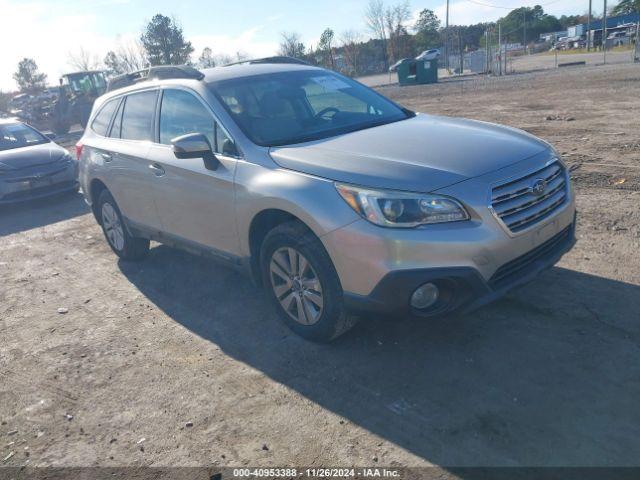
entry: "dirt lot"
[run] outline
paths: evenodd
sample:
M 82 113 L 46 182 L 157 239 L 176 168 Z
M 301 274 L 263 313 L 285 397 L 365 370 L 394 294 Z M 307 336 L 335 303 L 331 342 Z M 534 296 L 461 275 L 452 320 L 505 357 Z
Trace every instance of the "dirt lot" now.
M 574 172 L 580 213 L 577 246 L 560 264 L 529 285 L 472 315 L 425 321 L 365 319 L 351 333 L 330 345 L 312 345 L 294 336 L 277 319 L 258 290 L 237 273 L 188 254 L 157 245 L 143 264 L 117 262 L 79 195 L 74 195 L 0 211 L 0 460 L 4 465 L 109 466 L 122 465 L 401 466 L 528 465 L 640 466 L 640 146 L 640 66 L 620 65 L 493 79 L 470 79 L 422 87 L 386 87 L 381 91 L 409 107 L 426 112 L 475 118 L 520 127 L 555 144 L 568 162 L 581 167 Z

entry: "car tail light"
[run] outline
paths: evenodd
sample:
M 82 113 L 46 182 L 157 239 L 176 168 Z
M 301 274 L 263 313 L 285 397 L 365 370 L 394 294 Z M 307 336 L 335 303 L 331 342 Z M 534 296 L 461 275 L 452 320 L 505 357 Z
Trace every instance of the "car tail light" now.
M 81 142 L 77 142 L 75 146 L 76 152 L 76 156 L 78 161 L 79 161 L 82 154 L 82 151 L 84 146 Z

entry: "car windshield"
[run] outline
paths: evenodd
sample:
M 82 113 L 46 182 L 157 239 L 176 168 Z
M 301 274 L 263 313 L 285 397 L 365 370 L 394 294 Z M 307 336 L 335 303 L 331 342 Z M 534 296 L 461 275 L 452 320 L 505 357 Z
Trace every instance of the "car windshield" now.
M 106 83 L 104 79 L 104 75 L 102 73 L 94 72 L 87 72 L 85 73 L 81 73 L 69 74 L 64 77 L 64 82 L 71 87 L 71 90 L 76 93 L 92 94 L 100 95 L 104 93 L 106 89 Z
M 8 124 L 0 124 L 0 151 L 24 147 L 41 144 L 50 142 L 47 138 L 32 128 L 22 123 L 10 123 Z
M 264 146 L 278 146 L 316 140 L 406 119 L 413 114 L 368 88 L 347 78 L 327 71 L 317 70 L 283 72 L 231 79 L 211 83 L 210 87 L 243 131 L 254 143 Z

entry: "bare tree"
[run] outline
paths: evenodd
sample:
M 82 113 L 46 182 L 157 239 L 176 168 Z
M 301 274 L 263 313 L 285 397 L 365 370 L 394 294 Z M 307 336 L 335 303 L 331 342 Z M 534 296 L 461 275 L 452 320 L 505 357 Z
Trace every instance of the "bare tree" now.
M 405 0 L 395 5 L 387 7 L 384 13 L 384 20 L 388 37 L 388 56 L 391 62 L 395 62 L 401 58 L 407 49 L 406 41 L 409 37 L 407 24 L 411 17 L 411 10 L 408 0 Z
M 305 54 L 305 47 L 301 40 L 300 35 L 295 32 L 282 32 L 281 35 L 282 40 L 281 40 L 279 48 L 279 54 L 283 56 L 287 56 L 297 58 L 302 58 Z
M 135 40 L 126 43 L 122 43 L 114 50 L 108 52 L 104 60 L 104 63 L 108 71 L 113 75 L 142 70 L 148 66 L 148 62 L 145 50 L 140 42 Z
M 362 38 L 361 34 L 354 30 L 347 30 L 342 33 L 340 39 L 344 58 L 347 70 L 347 74 L 354 76 L 359 73 L 359 61 Z
M 80 71 L 85 71 L 96 70 L 100 67 L 101 63 L 98 56 L 94 53 L 90 52 L 81 47 L 75 52 L 69 52 L 67 62 L 69 66 Z
M 236 59 L 236 61 L 240 62 L 249 59 L 249 56 L 246 52 L 242 51 L 237 51 L 235 55 Z
M 198 60 L 198 66 L 202 68 L 208 68 L 215 67 L 216 63 L 212 53 L 212 49 L 209 47 L 205 47 L 202 52 Z
M 225 65 L 231 63 L 235 61 L 233 57 L 231 55 L 225 54 L 218 54 L 214 56 L 215 61 L 217 65 Z
M 369 0 L 364 15 L 365 23 L 369 31 L 373 34 L 375 38 L 381 41 L 383 52 L 383 57 L 385 65 L 385 69 L 388 68 L 387 45 L 388 38 L 385 17 L 385 9 L 383 0 Z

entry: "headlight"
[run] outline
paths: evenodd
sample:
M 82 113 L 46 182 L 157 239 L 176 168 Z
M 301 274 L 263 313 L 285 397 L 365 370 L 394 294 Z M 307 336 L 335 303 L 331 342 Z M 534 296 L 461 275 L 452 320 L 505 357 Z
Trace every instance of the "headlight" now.
M 345 184 L 336 184 L 336 188 L 344 200 L 359 214 L 374 224 L 389 227 L 409 228 L 421 225 L 468 220 L 469 216 L 463 206 L 454 199 L 440 195 L 381 190 L 372 190 Z

